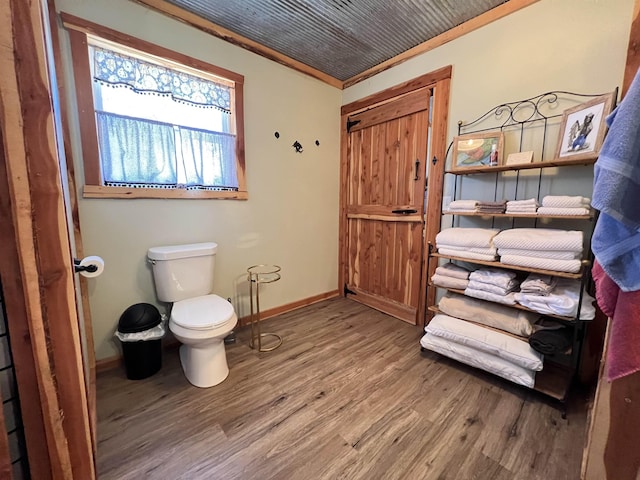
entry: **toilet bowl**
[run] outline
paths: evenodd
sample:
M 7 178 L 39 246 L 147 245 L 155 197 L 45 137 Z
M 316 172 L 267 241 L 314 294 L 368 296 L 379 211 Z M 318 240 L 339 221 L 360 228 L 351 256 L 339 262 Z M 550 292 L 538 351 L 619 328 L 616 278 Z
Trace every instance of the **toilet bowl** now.
M 203 388 L 214 386 L 222 382 L 230 374 L 226 358 L 224 339 L 233 329 L 237 323 L 237 317 L 230 302 L 214 294 L 178 301 L 173 306 L 169 322 L 169 328 L 177 340 L 182 343 L 180 350 L 180 358 L 184 373 L 188 381 L 195 386 Z
M 233 329 L 237 323 L 237 316 L 230 302 L 213 293 L 214 258 L 218 247 L 214 242 L 204 243 L 158 247 L 149 248 L 147 256 L 153 267 L 153 274 L 158 300 L 172 304 L 169 325 L 169 329 L 181 344 L 180 351 L 181 365 L 188 381 L 195 386 L 205 388 L 214 386 L 225 380 L 229 373 L 225 349 L 224 339 Z

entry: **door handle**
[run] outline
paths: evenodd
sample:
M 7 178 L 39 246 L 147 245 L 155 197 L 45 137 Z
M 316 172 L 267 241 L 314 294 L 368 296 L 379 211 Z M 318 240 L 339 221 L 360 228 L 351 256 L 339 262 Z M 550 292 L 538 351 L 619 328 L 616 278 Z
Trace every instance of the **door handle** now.
M 414 181 L 420 180 L 419 179 L 419 174 L 420 160 L 418 159 L 416 159 L 415 164 L 415 174 Z
M 415 209 L 395 209 L 397 210 L 392 210 L 391 213 L 398 214 L 408 215 L 417 213 L 417 210 Z

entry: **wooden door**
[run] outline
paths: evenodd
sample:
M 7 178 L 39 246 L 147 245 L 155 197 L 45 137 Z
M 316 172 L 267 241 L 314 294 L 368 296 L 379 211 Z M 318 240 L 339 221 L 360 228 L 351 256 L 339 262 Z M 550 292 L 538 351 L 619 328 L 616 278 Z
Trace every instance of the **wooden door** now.
M 348 118 L 347 153 L 347 178 L 346 241 L 347 251 L 345 291 L 348 297 L 416 325 L 420 294 L 421 269 L 423 264 L 423 245 L 425 181 L 429 113 L 430 89 L 424 88 Z

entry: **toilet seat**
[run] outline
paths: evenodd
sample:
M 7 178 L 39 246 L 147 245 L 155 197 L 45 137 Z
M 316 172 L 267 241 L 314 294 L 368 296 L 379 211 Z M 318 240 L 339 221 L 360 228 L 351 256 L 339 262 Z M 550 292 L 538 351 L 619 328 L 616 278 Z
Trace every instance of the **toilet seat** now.
M 211 294 L 179 301 L 174 303 L 171 313 L 171 320 L 177 325 L 186 329 L 193 330 L 209 330 L 225 324 L 235 315 L 232 304 L 218 295 Z

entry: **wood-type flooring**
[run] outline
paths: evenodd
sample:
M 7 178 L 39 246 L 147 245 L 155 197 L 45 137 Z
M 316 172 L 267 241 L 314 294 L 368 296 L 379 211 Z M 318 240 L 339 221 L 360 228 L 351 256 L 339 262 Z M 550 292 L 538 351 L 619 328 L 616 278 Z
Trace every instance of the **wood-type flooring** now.
M 565 421 L 556 405 L 539 394 L 419 348 L 420 329 L 355 302 L 338 297 L 264 321 L 263 331 L 275 331 L 285 339 L 281 347 L 270 353 L 257 353 L 248 347 L 248 329 L 237 331 L 237 344 L 226 345 L 230 374 L 222 384 L 205 390 L 191 386 L 182 374 L 176 349 L 164 352 L 162 371 L 145 380 L 127 381 L 122 368 L 98 376 L 98 468 L 100 480 L 156 479 L 293 480 L 339 479 L 578 480 L 585 433 L 586 403 L 575 394 Z

